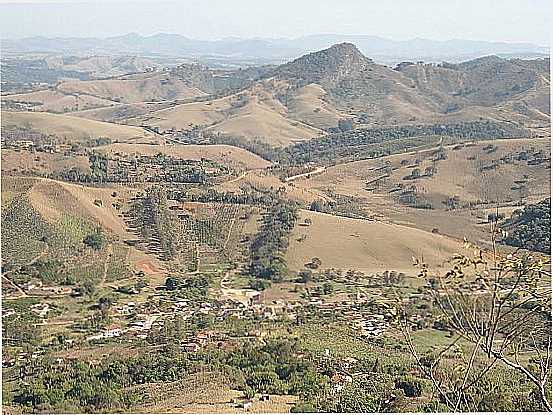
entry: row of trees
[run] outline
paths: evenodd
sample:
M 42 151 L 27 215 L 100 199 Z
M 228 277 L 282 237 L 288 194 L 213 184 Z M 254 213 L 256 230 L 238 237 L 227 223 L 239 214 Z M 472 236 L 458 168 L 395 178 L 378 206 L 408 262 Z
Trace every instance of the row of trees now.
M 263 217 L 263 222 L 258 233 L 252 242 L 250 249 L 250 256 L 251 258 L 249 271 L 252 276 L 277 281 L 281 281 L 287 272 L 287 267 L 284 255 L 288 247 L 290 233 L 294 227 L 297 220 L 297 207 L 292 203 L 281 200 L 277 200 L 268 210 Z
M 135 201 L 132 206 L 131 211 L 135 224 L 140 230 L 143 237 L 147 239 L 157 241 L 160 249 L 166 258 L 172 258 L 177 254 L 179 245 L 178 220 L 168 207 L 167 193 L 165 189 L 157 186 L 147 188 L 143 197 Z

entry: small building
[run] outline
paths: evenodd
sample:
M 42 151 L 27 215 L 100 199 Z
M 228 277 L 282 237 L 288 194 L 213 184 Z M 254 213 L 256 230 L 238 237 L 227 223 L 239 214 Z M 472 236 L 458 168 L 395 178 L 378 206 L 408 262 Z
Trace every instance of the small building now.
M 183 345 L 183 350 L 187 352 L 191 352 L 194 353 L 199 351 L 200 347 L 201 346 L 197 343 L 193 343 L 187 343 Z

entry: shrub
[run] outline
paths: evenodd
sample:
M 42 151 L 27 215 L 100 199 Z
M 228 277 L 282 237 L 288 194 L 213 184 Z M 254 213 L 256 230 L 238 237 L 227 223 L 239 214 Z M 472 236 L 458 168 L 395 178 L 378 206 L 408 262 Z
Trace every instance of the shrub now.
M 101 231 L 102 230 L 97 229 L 95 233 L 87 235 L 84 239 L 83 242 L 85 245 L 90 247 L 96 250 L 98 250 L 102 249 L 105 243 L 105 239 Z
M 396 380 L 396 388 L 402 389 L 407 397 L 421 397 L 424 387 L 424 381 L 411 375 L 406 375 L 401 377 Z

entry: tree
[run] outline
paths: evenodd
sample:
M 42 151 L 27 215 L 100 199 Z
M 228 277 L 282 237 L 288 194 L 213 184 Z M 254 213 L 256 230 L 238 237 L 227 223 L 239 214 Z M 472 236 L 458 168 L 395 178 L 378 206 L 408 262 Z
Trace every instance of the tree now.
M 88 280 L 86 280 L 80 287 L 81 294 L 91 297 L 95 294 L 96 290 L 96 287 L 92 281 Z
M 332 293 L 334 289 L 332 284 L 328 281 L 324 283 L 322 288 L 323 294 L 327 295 Z
M 338 129 L 343 132 L 349 131 L 353 130 L 353 119 L 349 118 L 345 119 L 342 119 L 338 120 Z
M 108 309 L 112 306 L 114 302 L 112 298 L 108 297 L 100 297 L 98 301 L 98 306 L 101 310 Z
M 179 282 L 176 278 L 172 277 L 168 277 L 165 282 L 165 288 L 168 290 L 176 290 L 179 286 Z
M 312 211 L 321 212 L 323 208 L 324 202 L 323 202 L 319 200 L 314 200 L 310 205 L 309 209 Z
M 83 241 L 84 244 L 96 250 L 100 250 L 104 247 L 105 239 L 102 232 L 100 228 L 98 228 L 95 232 L 86 236 Z
M 299 281 L 303 283 L 306 283 L 312 281 L 313 277 L 312 275 L 312 271 L 308 270 L 303 270 L 299 272 Z
M 535 395 L 542 408 L 551 411 L 551 290 L 549 285 L 544 283 L 544 278 L 551 277 L 545 266 L 548 261 L 545 257 L 537 257 L 518 252 L 504 257 L 497 254 L 496 243 L 499 227 L 492 223 L 492 253 L 485 253 L 467 242 L 465 247 L 477 249 L 474 259 L 460 254 L 455 256 L 453 268 L 444 275 L 432 275 L 426 264 L 419 262 L 420 276 L 428 282 L 435 280 L 433 285 L 428 284 L 427 289 L 439 311 L 438 317 L 453 335 L 453 341 L 431 356 L 420 355 L 416 349 L 410 334 L 413 322 L 408 312 L 401 308 L 400 323 L 406 342 L 422 373 L 431 381 L 443 404 L 451 411 L 467 411 L 478 410 L 473 392 L 475 387 L 486 381 L 486 375 L 499 366 L 525 377 L 535 391 Z M 444 363 L 444 355 L 456 347 L 461 340 L 472 347 L 463 365 L 453 370 Z M 469 278 L 467 274 L 470 269 L 473 275 Z
M 410 178 L 419 178 L 421 176 L 421 172 L 419 168 L 414 168 L 411 172 L 410 176 L 412 177 Z
M 397 389 L 402 389 L 407 397 L 421 397 L 424 387 L 424 383 L 421 379 L 411 375 L 406 375 L 397 379 L 395 385 Z
M 251 288 L 258 291 L 262 291 L 270 287 L 271 286 L 271 282 L 267 280 L 256 278 L 255 279 L 251 279 L 249 284 Z

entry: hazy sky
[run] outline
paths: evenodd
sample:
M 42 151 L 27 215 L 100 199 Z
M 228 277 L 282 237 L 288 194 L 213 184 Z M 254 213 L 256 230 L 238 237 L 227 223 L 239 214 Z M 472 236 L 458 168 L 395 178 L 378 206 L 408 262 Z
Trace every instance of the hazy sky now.
M 444 40 L 456 38 L 480 40 L 511 41 L 526 41 L 546 46 L 550 45 L 553 7 L 553 0 L 274 0 L 194 0 L 172 1 L 120 0 L 76 1 L 64 0 L 55 2 L 42 0 L 10 2 L 0 0 L 0 32 L 3 37 L 50 36 L 104 37 L 134 32 L 146 35 L 162 32 L 179 34 L 198 39 L 215 39 L 232 36 L 243 37 L 296 37 L 309 34 L 326 33 L 375 35 L 399 40 L 417 37 Z

